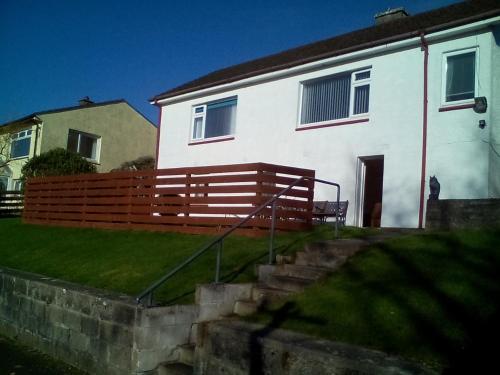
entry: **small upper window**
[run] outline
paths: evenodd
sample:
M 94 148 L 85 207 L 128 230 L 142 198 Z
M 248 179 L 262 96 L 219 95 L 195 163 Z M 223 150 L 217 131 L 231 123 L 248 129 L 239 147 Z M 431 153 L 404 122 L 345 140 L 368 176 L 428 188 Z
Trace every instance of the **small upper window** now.
M 15 158 L 28 157 L 30 152 L 31 139 L 32 131 L 31 129 L 27 130 L 24 130 L 20 132 L 11 135 L 11 158 Z
M 301 125 L 348 118 L 351 116 L 366 114 L 369 112 L 369 101 L 371 70 L 367 69 L 360 71 L 343 73 L 303 83 L 302 88 L 302 97 L 300 121 Z
M 237 98 L 230 98 L 219 101 L 193 107 L 193 116 L 191 138 L 193 140 L 200 140 L 208 138 L 224 136 L 234 134 L 236 118 Z
M 476 95 L 476 50 L 465 50 L 446 54 L 444 57 L 444 69 L 446 78 L 444 84 L 444 97 L 446 103 L 473 99 Z
M 96 162 L 99 160 L 100 144 L 100 137 L 96 135 L 85 133 L 70 129 L 68 135 L 67 150 L 77 153 L 86 158 L 92 161 Z

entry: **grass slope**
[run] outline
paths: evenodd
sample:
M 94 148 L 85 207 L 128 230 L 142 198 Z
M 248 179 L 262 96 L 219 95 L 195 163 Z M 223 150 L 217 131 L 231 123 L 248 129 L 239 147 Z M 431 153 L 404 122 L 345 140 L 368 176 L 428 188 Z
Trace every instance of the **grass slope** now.
M 415 360 L 448 374 L 463 373 L 482 373 L 477 371 L 488 363 L 495 365 L 500 327 L 500 230 L 494 231 L 472 231 L 416 235 L 385 242 L 355 256 L 337 273 L 328 278 L 324 283 L 309 288 L 306 293 L 294 297 L 253 318 L 262 323 L 326 338 L 374 348 Z
M 213 237 L 172 233 L 157 233 L 133 231 L 120 231 L 40 226 L 23 224 L 20 219 L 0 219 L 0 231 L 3 235 L 4 239 L 0 249 L 0 266 L 4 266 L 45 275 L 90 286 L 136 295 L 194 252 Z M 254 239 L 231 235 L 224 243 L 221 274 L 224 281 L 244 282 L 254 279 L 254 263 L 267 261 L 268 238 Z M 215 251 L 210 251 L 175 276 L 155 294 L 155 299 L 160 302 L 192 302 L 196 283 L 213 282 L 215 273 Z M 330 226 L 326 226 L 309 233 L 293 233 L 277 236 L 275 244 L 279 253 L 289 253 L 301 247 L 305 241 L 317 238 L 332 238 L 333 232 Z M 352 236 L 352 230 L 345 233 Z

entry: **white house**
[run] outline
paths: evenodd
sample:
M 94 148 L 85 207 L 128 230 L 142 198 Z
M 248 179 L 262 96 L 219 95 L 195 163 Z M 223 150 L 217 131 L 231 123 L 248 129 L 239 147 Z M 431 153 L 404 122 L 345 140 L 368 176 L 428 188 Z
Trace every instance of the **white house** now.
M 156 96 L 150 101 L 161 109 L 158 168 L 251 162 L 259 161 L 315 169 L 317 177 L 341 183 L 341 199 L 350 201 L 347 224 L 368 226 L 381 210 L 381 225 L 385 227 L 420 227 L 425 225 L 425 203 L 428 197 L 430 176 L 436 176 L 441 184 L 440 199 L 500 197 L 500 3 L 496 0 L 474 0 L 411 16 L 401 8 L 378 14 L 374 26 L 217 71 Z M 317 185 L 315 199 L 334 200 L 334 191 L 327 186 Z

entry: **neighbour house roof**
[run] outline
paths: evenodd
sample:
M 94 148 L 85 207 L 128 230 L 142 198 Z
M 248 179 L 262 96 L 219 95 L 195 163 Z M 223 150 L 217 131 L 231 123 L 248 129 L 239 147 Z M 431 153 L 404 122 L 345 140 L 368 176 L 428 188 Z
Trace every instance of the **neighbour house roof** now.
M 415 15 L 388 21 L 377 25 L 288 50 L 279 53 L 218 70 L 157 95 L 150 100 L 153 101 L 173 97 L 202 89 L 208 88 L 275 71 L 289 68 L 327 58 L 388 43 L 415 37 L 422 33 L 429 33 L 443 30 L 500 15 L 500 2 L 496 0 L 470 0 L 464 2 L 433 10 Z
M 115 100 L 108 101 L 86 105 L 78 105 L 74 106 L 55 109 L 36 112 L 18 119 L 10 121 L 6 123 L 0 125 L 0 127 L 26 122 L 40 120 L 38 116 L 44 115 L 75 110 L 92 108 L 122 103 L 124 103 L 129 106 L 139 114 L 149 123 L 153 126 L 156 126 L 140 112 L 132 106 L 124 99 L 119 99 Z

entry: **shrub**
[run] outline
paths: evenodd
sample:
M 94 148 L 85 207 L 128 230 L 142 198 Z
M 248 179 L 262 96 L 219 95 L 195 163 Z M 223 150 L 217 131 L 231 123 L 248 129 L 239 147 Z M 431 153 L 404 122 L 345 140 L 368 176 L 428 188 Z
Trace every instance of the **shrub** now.
M 41 154 L 30 159 L 22 168 L 22 178 L 25 182 L 26 178 L 34 177 L 69 175 L 89 173 L 96 173 L 96 166 L 79 155 L 67 150 L 61 148 L 57 148 Z

